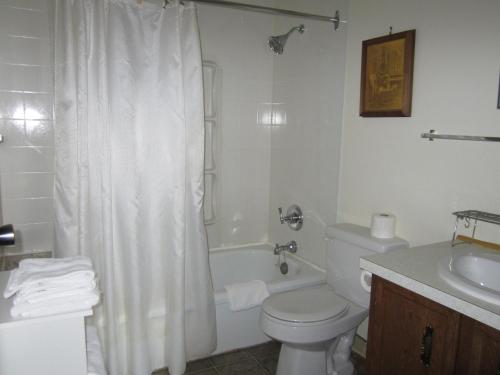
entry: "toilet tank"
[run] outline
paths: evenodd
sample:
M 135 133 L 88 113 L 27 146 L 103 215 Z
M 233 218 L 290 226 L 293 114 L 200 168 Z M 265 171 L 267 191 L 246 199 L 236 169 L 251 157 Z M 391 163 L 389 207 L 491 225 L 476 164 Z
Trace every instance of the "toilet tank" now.
M 343 223 L 326 227 L 327 247 L 327 283 L 334 289 L 336 293 L 364 307 L 369 307 L 370 294 L 363 289 L 360 282 L 361 272 L 359 265 L 359 258 L 377 253 L 383 253 L 400 249 L 408 248 L 409 244 L 406 240 L 396 237 L 389 239 L 381 239 L 375 238 L 370 235 L 370 228 L 352 224 Z

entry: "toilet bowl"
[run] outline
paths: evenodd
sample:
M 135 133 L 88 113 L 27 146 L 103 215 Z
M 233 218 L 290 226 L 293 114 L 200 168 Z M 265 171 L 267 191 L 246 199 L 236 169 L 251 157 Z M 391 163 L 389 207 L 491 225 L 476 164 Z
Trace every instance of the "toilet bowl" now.
M 261 328 L 268 336 L 282 343 L 276 375 L 352 375 L 354 368 L 350 360 L 352 344 L 357 328 L 368 315 L 369 299 L 369 289 L 367 285 L 361 286 L 361 271 L 359 267 L 359 257 L 405 248 L 409 246 L 408 242 L 400 238 L 380 239 L 371 237 L 369 228 L 351 224 L 338 224 L 326 228 L 326 236 L 329 241 L 327 249 L 327 284 L 272 295 L 263 302 L 260 318 Z
M 326 285 L 276 294 L 264 300 L 260 317 L 261 329 L 270 337 L 283 343 L 276 375 L 297 375 L 301 374 L 320 375 L 345 375 L 353 373 L 353 367 L 350 361 L 350 350 L 356 328 L 368 314 L 368 310 L 334 293 L 333 289 Z

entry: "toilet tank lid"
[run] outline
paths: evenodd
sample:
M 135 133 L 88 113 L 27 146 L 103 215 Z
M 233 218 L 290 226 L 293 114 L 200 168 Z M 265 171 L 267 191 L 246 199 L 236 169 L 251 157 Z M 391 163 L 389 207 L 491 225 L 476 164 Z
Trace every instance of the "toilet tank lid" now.
M 387 239 L 381 239 L 370 236 L 370 228 L 353 224 L 344 223 L 327 226 L 326 229 L 326 236 L 331 239 L 335 238 L 354 245 L 377 252 L 383 253 L 392 250 L 409 247 L 409 243 L 405 240 L 398 237 Z

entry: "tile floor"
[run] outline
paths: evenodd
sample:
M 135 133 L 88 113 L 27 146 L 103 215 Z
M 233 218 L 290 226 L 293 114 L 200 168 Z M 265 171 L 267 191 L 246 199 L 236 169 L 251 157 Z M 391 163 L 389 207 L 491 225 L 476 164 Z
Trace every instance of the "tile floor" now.
M 190 375 L 274 375 L 276 370 L 280 347 L 280 343 L 274 341 L 264 344 L 230 352 L 199 360 L 188 363 L 186 373 Z M 365 366 L 364 359 L 357 354 L 353 353 L 352 359 L 358 375 L 365 375 Z M 152 375 L 169 375 L 168 370 L 156 370 Z

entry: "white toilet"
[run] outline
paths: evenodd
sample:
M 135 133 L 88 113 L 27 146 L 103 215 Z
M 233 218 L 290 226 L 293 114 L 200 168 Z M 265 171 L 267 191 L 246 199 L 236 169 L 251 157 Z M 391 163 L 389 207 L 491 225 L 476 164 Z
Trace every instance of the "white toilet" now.
M 369 228 L 351 224 L 338 224 L 327 227 L 326 234 L 328 239 L 327 258 L 327 284 L 293 291 L 275 294 L 269 297 L 264 301 L 260 318 L 261 327 L 268 336 L 283 343 L 282 344 L 276 375 L 341 375 L 353 373 L 353 366 L 350 360 L 351 348 L 356 329 L 368 314 L 369 294 L 361 285 L 361 272 L 358 258 L 379 252 L 384 252 L 409 247 L 408 242 L 400 238 L 380 239 L 371 237 Z

